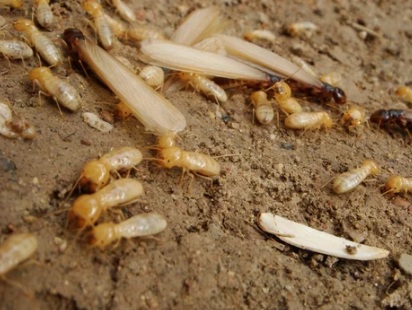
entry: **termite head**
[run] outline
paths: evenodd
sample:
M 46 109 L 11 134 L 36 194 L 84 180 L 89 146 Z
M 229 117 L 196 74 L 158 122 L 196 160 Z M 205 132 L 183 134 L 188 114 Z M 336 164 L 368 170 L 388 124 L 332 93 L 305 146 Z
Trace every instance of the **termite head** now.
M 40 78 L 44 78 L 48 76 L 52 75 L 51 70 L 47 67 L 40 67 L 30 70 L 29 75 L 29 79 L 32 81 L 39 80 Z
M 404 187 L 403 180 L 403 179 L 401 176 L 395 175 L 389 178 L 385 186 L 385 192 L 398 193 L 400 193 Z
M 87 226 L 93 225 L 98 219 L 100 215 L 101 211 L 97 201 L 90 195 L 82 195 L 76 199 L 69 213 L 69 222 L 72 227 L 77 228 L 83 228 Z
M 341 89 L 337 87 L 335 87 L 325 82 L 322 82 L 323 94 L 324 99 L 329 99 L 333 98 L 335 102 L 339 104 L 343 104 L 346 103 L 346 96 L 345 92 Z
M 165 149 L 173 147 L 176 145 L 176 135 L 172 133 L 168 133 L 159 137 L 157 141 L 157 146 L 161 149 Z
M 288 84 L 285 82 L 283 81 L 282 81 L 275 83 L 273 86 L 275 93 L 274 97 L 275 95 L 276 100 L 281 101 L 283 101 L 291 97 L 292 93 L 290 88 Z
M 67 28 L 64 32 L 63 34 L 63 38 L 66 43 L 74 50 L 76 51 L 75 45 L 76 47 L 76 42 L 80 40 L 85 40 L 85 36 L 83 34 L 79 29 L 73 28 Z
M 351 105 L 348 110 L 349 111 L 345 112 L 341 120 L 341 125 L 351 126 L 355 127 L 361 125 L 364 121 L 365 123 L 365 108 L 357 105 Z
M 111 243 L 117 239 L 117 237 L 115 233 L 115 224 L 111 223 L 103 223 L 94 227 L 92 231 L 91 231 L 88 239 L 89 243 L 90 244 L 99 248 L 102 250 Z
M 13 0 L 11 1 L 10 1 L 8 5 L 9 5 L 14 8 L 21 8 L 23 4 L 22 1 L 23 0 Z
M 159 153 L 159 164 L 167 168 L 171 168 L 178 165 L 180 163 L 182 156 L 182 151 L 180 148 L 176 147 L 171 147 L 169 148 L 160 150 Z
M 251 98 L 252 103 L 256 106 L 257 103 L 263 101 L 263 102 L 267 100 L 267 96 L 265 92 L 263 91 L 257 91 L 252 93 L 250 98 Z
M 14 24 L 14 28 L 18 31 L 24 31 L 32 27 L 35 27 L 33 22 L 31 20 L 27 19 L 18 19 Z
M 98 13 L 103 11 L 102 7 L 99 2 L 98 2 L 94 0 L 85 0 L 82 5 L 84 10 L 88 12 L 90 15 L 94 15 Z
M 96 192 L 107 184 L 110 176 L 110 172 L 108 168 L 102 163 L 97 160 L 92 160 L 87 162 L 83 168 L 79 182 L 81 188 L 88 192 Z
M 372 160 L 368 159 L 363 162 L 363 163 L 364 166 L 368 166 L 372 175 L 377 175 L 380 171 L 380 169 L 376 162 Z

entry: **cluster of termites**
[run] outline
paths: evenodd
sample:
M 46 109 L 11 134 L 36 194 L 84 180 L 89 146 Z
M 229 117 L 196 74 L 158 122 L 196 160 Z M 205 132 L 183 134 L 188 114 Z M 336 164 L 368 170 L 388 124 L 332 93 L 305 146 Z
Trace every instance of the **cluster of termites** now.
M 273 42 L 276 38 L 269 30 L 248 31 L 244 36 L 247 41 L 235 37 L 216 34 L 221 22 L 219 11 L 215 6 L 192 12 L 171 36 L 170 40 L 158 29 L 133 23 L 136 19 L 132 10 L 120 0 L 109 1 L 124 22 L 107 13 L 98 0 L 83 0 L 81 5 L 102 47 L 85 37 L 80 30 L 72 28 L 65 29 L 62 37 L 65 41 L 69 50 L 90 69 L 110 88 L 120 101 L 113 110 L 116 120 L 134 116 L 151 132 L 157 137 L 155 161 L 161 166 L 168 168 L 177 167 L 187 172 L 210 178 L 219 176 L 221 168 L 219 163 L 211 156 L 197 152 L 187 151 L 177 145 L 177 135 L 186 128 L 186 117 L 161 94 L 186 87 L 191 87 L 217 103 L 227 102 L 229 98 L 225 90 L 225 83 L 219 84 L 215 77 L 225 80 L 241 80 L 251 91 L 250 99 L 254 107 L 256 121 L 264 125 L 270 124 L 276 115 L 275 107 L 284 114 L 284 126 L 289 129 L 300 130 L 330 129 L 334 122 L 330 113 L 326 111 L 308 111 L 294 96 L 302 96 L 318 102 L 339 105 L 346 103 L 346 94 L 337 85 L 341 78 L 335 74 L 318 77 L 305 63 L 297 65 L 282 57 L 251 42 L 262 40 Z M 166 228 L 166 218 L 156 213 L 140 214 L 119 222 L 101 222 L 108 210 L 134 203 L 144 194 L 142 183 L 132 178 L 121 178 L 142 161 L 142 154 L 137 148 L 123 146 L 85 164 L 76 185 L 84 193 L 75 199 L 68 214 L 70 226 L 82 230 L 87 229 L 90 243 L 102 249 L 121 239 L 157 234 Z M 65 64 L 61 51 L 43 30 L 52 30 L 58 25 L 48 0 L 36 0 L 34 9 L 36 20 L 18 19 L 13 22 L 14 29 L 22 34 L 25 42 L 14 39 L 0 40 L 0 53 L 9 60 L 22 60 L 34 57 L 32 47 L 45 64 L 29 70 L 28 77 L 39 90 L 38 94 L 53 98 L 59 107 L 74 112 L 82 109 L 82 100 L 77 89 L 57 75 L 56 68 Z M 14 234 L 0 246 L 0 276 L 31 256 L 37 248 L 37 240 L 32 234 Z M 381 168 L 372 160 L 368 159 L 359 167 L 339 175 L 334 179 L 332 189 L 338 195 L 352 190 L 370 175 L 377 175 Z M 32 140 L 36 132 L 29 122 L 13 115 L 9 105 L 0 102 L 0 134 L 10 138 L 19 137 Z M 412 128 L 412 112 L 405 110 L 377 110 L 369 120 L 390 131 L 395 130 L 410 132 Z M 359 126 L 366 122 L 365 108 L 351 103 L 347 109 L 342 109 L 340 124 L 351 129 Z M 119 42 L 140 47 L 139 57 L 145 64 L 137 68 L 126 59 L 109 54 Z M 404 193 L 412 190 L 412 180 L 395 174 L 389 178 L 385 186 L 385 192 Z M 290 24 L 285 30 L 292 36 L 307 37 L 313 36 L 319 27 L 310 22 Z M 102 132 L 110 132 L 114 127 L 94 113 L 84 111 L 83 118 L 88 124 Z M 412 102 L 411 90 L 405 86 L 396 89 L 396 94 L 405 101 Z M 21 0 L 1 0 L 0 4 L 19 9 L 23 6 Z M 0 27 L 7 21 L 0 19 Z M 163 68 L 167 68 L 168 76 Z

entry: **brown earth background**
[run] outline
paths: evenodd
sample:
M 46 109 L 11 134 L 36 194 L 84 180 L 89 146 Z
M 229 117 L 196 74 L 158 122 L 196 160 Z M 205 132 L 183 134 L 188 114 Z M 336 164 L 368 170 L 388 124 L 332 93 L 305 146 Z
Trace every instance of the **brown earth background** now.
M 153 210 L 164 215 L 169 223 L 167 229 L 156 237 L 124 241 L 117 248 L 101 251 L 74 239 L 74 233 L 66 228 L 68 214 L 58 211 L 70 207 L 78 192 L 65 202 L 62 195 L 77 179 L 84 163 L 120 146 L 149 146 L 156 142 L 133 117 L 115 124 L 112 133 L 101 133 L 82 122 L 81 113 L 59 112 L 52 99 L 43 98 L 41 103 L 27 75 L 29 69 L 38 65 L 38 58 L 26 59 L 25 64 L 0 58 L 0 95 L 9 99 L 15 113 L 24 116 L 37 128 L 37 137 L 33 141 L 11 140 L 0 136 L 0 233 L 3 240 L 12 232 L 33 232 L 39 239 L 39 248 L 32 261 L 17 268 L 7 275 L 8 279 L 21 284 L 35 296 L 30 297 L 17 287 L 0 281 L 0 304 L 2 309 L 264 309 L 373 309 L 393 306 L 410 310 L 412 306 L 412 278 L 398 268 L 397 259 L 401 253 L 411 253 L 410 195 L 394 201 L 382 196 L 380 189 L 390 174 L 412 175 L 410 138 L 397 134 L 391 135 L 371 124 L 349 132 L 337 123 L 342 112 L 303 99 L 299 101 L 308 110 L 331 110 L 335 124 L 331 130 L 301 133 L 285 129 L 280 115 L 280 125 L 260 126 L 252 122 L 252 109 L 246 91 L 241 88 L 231 91 L 229 101 L 221 106 L 188 88 L 167 96 L 187 117 L 188 125 L 179 143 L 182 148 L 214 155 L 237 154 L 241 155 L 219 158 L 223 172 L 214 182 L 195 177 L 188 192 L 178 185 L 181 169 L 164 169 L 144 160 L 131 175 L 144 183 L 144 202 L 121 208 L 125 217 Z M 349 101 L 363 105 L 369 114 L 379 108 L 406 108 L 394 94 L 395 86 L 411 81 L 412 1 L 397 1 L 163 1 L 129 1 L 141 24 L 157 26 L 170 35 L 187 13 L 196 8 L 217 5 L 229 22 L 224 33 L 240 36 L 247 30 L 267 29 L 277 34 L 274 43 L 259 43 L 286 57 L 294 53 L 310 64 L 320 74 L 336 71 L 343 75 L 340 86 L 346 91 Z M 259 212 L 271 212 L 345 238 L 388 249 L 392 254 L 386 259 L 368 262 L 339 260 L 291 247 L 259 231 L 255 222 Z M 83 99 L 82 111 L 112 111 L 117 99 L 92 73 L 88 79 L 78 67 L 72 73 L 66 63 L 53 70 L 59 77 L 64 77 L 78 89 Z M 323 186 L 335 175 L 357 166 L 366 158 L 374 158 L 382 168 L 382 173 L 366 182 L 350 193 L 339 196 L 332 193 L 330 184 Z M 67 56 L 69 51 L 58 37 L 67 27 L 78 27 L 92 33 L 83 22 L 85 15 L 78 1 L 56 1 L 51 5 L 61 16 L 58 30 L 46 33 Z M 320 30 L 309 39 L 293 38 L 284 34 L 285 24 L 308 20 L 319 26 Z M 24 11 L 0 9 L 8 24 L 2 31 L 7 38 L 20 36 L 11 25 L 13 21 L 24 16 L 31 19 L 31 5 L 25 0 Z M 136 49 L 119 44 L 111 53 L 123 56 L 137 64 Z M 362 37 L 354 23 L 363 25 L 379 35 Z M 116 220 L 117 215 L 109 214 L 103 220 Z M 153 153 L 144 150 L 146 157 L 153 157 Z M 115 12 L 105 3 L 107 12 Z

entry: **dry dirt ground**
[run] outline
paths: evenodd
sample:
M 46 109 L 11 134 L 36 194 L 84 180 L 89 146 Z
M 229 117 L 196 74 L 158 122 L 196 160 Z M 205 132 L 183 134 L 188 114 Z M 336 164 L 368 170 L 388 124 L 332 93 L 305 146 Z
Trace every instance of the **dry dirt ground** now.
M 186 116 L 188 125 L 179 142 L 183 148 L 216 155 L 235 154 L 240 155 L 220 158 L 223 173 L 213 182 L 199 178 L 193 180 L 190 193 L 177 184 L 181 173 L 179 169 L 164 169 L 144 160 L 132 176 L 144 182 L 144 201 L 122 208 L 124 217 L 153 210 L 164 215 L 169 223 L 167 229 L 154 238 L 136 239 L 109 250 L 101 251 L 75 239 L 75 234 L 67 229 L 67 209 L 78 193 L 65 202 L 61 194 L 73 184 L 85 162 L 119 146 L 147 146 L 156 141 L 134 118 L 115 123 L 113 132 L 103 134 L 82 122 L 81 112 L 60 114 L 53 100 L 43 99 L 41 105 L 27 75 L 29 69 L 38 65 L 36 57 L 23 63 L 0 58 L 0 95 L 9 99 L 15 112 L 27 118 L 36 126 L 38 134 L 34 141 L 12 140 L 0 136 L 0 224 L 1 240 L 13 232 L 33 232 L 39 240 L 39 249 L 32 260 L 9 273 L 7 279 L 21 284 L 31 295 L 12 285 L 0 280 L 0 304 L 2 309 L 189 309 L 370 309 L 396 307 L 407 309 L 412 307 L 412 278 L 398 267 L 397 258 L 402 253 L 411 253 L 411 210 L 406 202 L 412 200 L 408 194 L 397 202 L 381 195 L 380 188 L 388 176 L 395 173 L 410 175 L 412 167 L 410 139 L 406 136 L 389 134 L 370 124 L 350 133 L 338 124 L 340 111 L 305 100 L 299 101 L 309 110 L 329 109 L 335 122 L 334 128 L 327 131 L 297 132 L 284 129 L 280 112 L 280 125 L 260 126 L 252 122 L 252 109 L 244 89 L 232 90 L 229 101 L 218 108 L 214 102 L 188 88 L 167 96 Z M 285 56 L 295 54 L 311 64 L 319 74 L 337 71 L 343 75 L 341 85 L 350 100 L 364 106 L 369 114 L 379 108 L 406 108 L 393 94 L 394 87 L 411 80 L 412 2 L 404 1 L 231 1 L 130 1 L 141 23 L 158 26 L 170 35 L 189 10 L 216 4 L 229 21 L 225 33 L 241 36 L 247 30 L 266 28 L 277 35 L 276 42 L 261 44 Z M 388 259 L 367 262 L 337 260 L 289 246 L 258 230 L 256 223 L 257 214 L 269 211 L 333 234 L 391 250 Z M 116 98 L 92 73 L 88 79 L 78 67 L 71 75 L 66 62 L 54 72 L 68 79 L 81 93 L 84 111 L 112 111 Z M 324 185 L 334 176 L 360 164 L 365 158 L 373 158 L 382 166 L 382 173 L 366 182 L 350 193 L 339 196 L 332 193 L 330 184 Z M 57 37 L 65 28 L 74 26 L 86 29 L 80 4 L 76 1 L 53 1 L 54 9 L 61 14 L 58 30 L 47 33 L 67 56 L 68 50 Z M 292 38 L 284 34 L 284 26 L 292 22 L 310 20 L 321 28 L 309 39 Z M 9 25 L 3 31 L 5 37 L 18 35 L 9 24 L 24 15 L 24 11 L 0 9 Z M 137 61 L 135 49 L 119 45 L 112 53 Z M 362 25 L 378 34 L 363 36 L 354 24 Z M 31 5 L 25 1 L 26 17 L 31 18 Z M 104 220 L 116 220 L 117 214 L 108 214 Z M 146 158 L 155 155 L 145 150 Z

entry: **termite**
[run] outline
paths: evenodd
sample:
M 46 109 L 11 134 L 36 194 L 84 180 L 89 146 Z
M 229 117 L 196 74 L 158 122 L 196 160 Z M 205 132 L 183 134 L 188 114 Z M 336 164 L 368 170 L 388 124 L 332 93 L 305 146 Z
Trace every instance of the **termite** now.
M 158 138 L 157 147 L 159 148 L 158 155 L 158 160 L 159 164 L 167 168 L 178 167 L 182 168 L 184 172 L 187 171 L 192 171 L 200 175 L 208 177 L 216 176 L 220 174 L 220 165 L 215 159 L 208 155 L 195 152 L 188 152 L 181 149 L 180 147 L 176 146 L 174 135 L 165 135 Z
M 178 75 L 183 81 L 185 81 L 192 87 L 196 90 L 198 90 L 206 95 L 206 96 L 214 98 L 220 102 L 226 102 L 228 99 L 227 95 L 224 89 L 219 86 L 218 84 L 202 75 L 193 73 L 187 73 L 183 72 Z
M 92 194 L 79 196 L 74 202 L 69 212 L 69 222 L 73 227 L 80 228 L 84 228 L 87 226 L 92 226 L 99 218 L 102 213 L 111 208 L 130 203 L 134 201 L 143 194 L 143 186 L 139 181 L 132 179 L 120 179 L 114 181 L 100 190 Z
M 406 193 L 412 191 L 412 178 L 406 178 L 399 175 L 392 175 L 387 181 L 385 187 L 385 192 L 398 193 Z
M 356 127 L 364 123 L 365 121 L 365 108 L 357 105 L 350 105 L 348 110 L 344 113 L 340 121 L 340 122 L 343 126 L 350 127 Z
M 43 28 L 50 29 L 54 24 L 54 16 L 52 11 L 49 5 L 50 0 L 35 0 L 36 6 L 37 4 L 36 11 L 36 18 L 38 22 Z
M 246 32 L 243 36 L 243 38 L 247 40 L 247 41 L 262 40 L 266 41 L 271 42 L 275 41 L 276 37 L 272 31 L 259 29 L 260 30 L 255 30 Z
M 339 175 L 334 179 L 333 186 L 333 190 L 336 194 L 340 194 L 345 193 L 352 190 L 360 184 L 364 179 L 370 175 L 377 175 L 380 171 L 379 167 L 375 161 L 369 159 L 364 161 L 361 167 L 354 169 L 348 171 Z
M 123 148 L 116 149 L 104 155 L 99 159 L 95 159 L 88 162 L 84 166 L 80 176 L 79 183 L 82 189 L 86 190 L 88 192 L 95 192 L 103 187 L 109 182 L 110 174 L 114 172 L 120 172 L 132 169 L 140 163 L 142 159 L 142 154 L 138 149 L 131 147 L 121 147 Z
M 0 0 L 0 7 L 9 6 L 13 8 L 21 8 L 23 4 L 23 1 L 21 0 Z
M 164 72 L 162 68 L 155 66 L 144 66 L 138 75 L 150 86 L 156 89 L 161 87 L 164 83 Z
M 51 96 L 57 103 L 62 105 L 66 108 L 72 111 L 77 111 L 81 106 L 81 102 L 80 97 L 76 89 L 68 83 L 53 75 L 50 69 L 46 67 L 39 67 L 32 69 L 29 73 L 29 79 L 34 83 L 41 89 L 40 93 L 47 96 Z
M 25 43 L 21 41 L 15 40 L 0 40 L 0 53 L 5 57 L 11 59 L 21 59 L 21 60 L 32 57 L 33 55 L 33 51 L 30 46 L 29 46 Z
M 412 90 L 410 87 L 403 85 L 405 86 L 399 86 L 396 90 L 395 92 L 398 97 L 403 101 L 407 103 L 412 103 Z
M 115 8 L 121 17 L 130 22 L 132 22 L 136 21 L 136 18 L 134 12 L 133 14 L 133 10 L 122 1 L 120 0 L 109 0 L 109 1 Z
M 0 98 L 0 134 L 6 137 L 11 138 L 16 138 L 21 137 L 21 138 L 30 140 L 35 138 L 36 132 L 35 128 L 25 119 L 18 116 L 13 118 L 12 111 L 9 106 L 3 98 Z
M 28 259 L 34 254 L 37 249 L 38 245 L 37 238 L 33 234 L 29 233 L 12 234 L 6 241 L 1 244 L 0 249 L 0 276 L 4 276 L 8 272 L 14 268 L 19 264 Z
M 100 3 L 96 0 L 84 0 L 82 4 L 84 10 L 92 16 L 95 25 L 95 29 L 98 35 L 99 40 L 103 47 L 107 50 L 114 48 L 114 36 L 111 28 L 105 16 L 104 11 Z
M 58 65 L 61 61 L 61 57 L 59 52 L 57 48 L 53 44 L 49 38 L 48 38 L 40 32 L 31 20 L 25 19 L 18 19 L 14 24 L 14 28 L 18 31 L 24 32 L 28 39 L 37 51 L 46 62 L 52 66 Z
M 336 103 L 341 104 L 346 103 L 346 96 L 343 90 L 326 83 L 322 82 L 310 73 L 301 69 L 296 65 L 290 61 L 276 54 L 257 45 L 233 36 L 223 35 L 215 35 L 223 40 L 227 53 L 233 57 L 241 59 L 249 64 L 254 66 L 269 73 L 273 82 L 279 82 L 282 78 L 279 74 L 284 77 L 291 77 L 287 81 L 294 91 L 299 91 L 311 96 L 320 101 L 329 101 L 333 98 Z
M 264 125 L 268 124 L 273 120 L 274 116 L 274 110 L 271 102 L 267 100 L 267 96 L 265 92 L 263 91 L 257 91 L 251 94 L 251 100 L 255 108 L 255 115 L 257 119 L 260 123 Z
M 381 109 L 374 112 L 370 117 L 371 122 L 378 124 L 379 127 L 382 127 L 388 131 L 392 131 L 396 129 L 405 131 L 411 134 L 412 130 L 412 110 L 392 109 L 387 110 Z
M 330 116 L 327 112 L 301 112 L 292 114 L 288 116 L 285 120 L 285 126 L 290 129 L 307 130 L 307 129 L 314 130 L 322 128 L 322 127 L 326 129 L 331 128 L 333 124 L 333 122 Z
M 78 29 L 66 29 L 64 33 L 64 39 L 71 48 L 78 53 L 80 59 L 87 63 L 90 67 L 111 90 L 115 93 L 117 97 L 131 109 L 136 118 L 144 125 L 146 129 L 157 135 L 181 132 L 186 126 L 186 120 L 183 114 L 165 98 L 155 91 L 149 86 L 139 77 L 132 72 L 118 60 L 89 40 L 88 41 Z
M 287 33 L 292 36 L 295 37 L 301 37 L 310 38 L 319 28 L 318 26 L 311 22 L 307 21 L 303 22 L 300 22 L 289 24 L 286 28 Z
M 133 111 L 124 103 L 121 101 L 115 106 L 114 111 L 114 116 L 116 120 L 123 120 L 133 115 Z
M 287 112 L 285 113 L 290 114 L 302 112 L 302 108 L 300 104 L 292 97 L 291 96 L 291 90 L 289 86 L 286 82 L 282 81 L 281 81 L 274 83 L 274 84 L 271 88 L 275 89 L 274 90 L 274 96 L 278 104 L 282 111 Z
M 89 240 L 91 245 L 98 247 L 102 250 L 115 241 L 120 241 L 121 238 L 128 238 L 128 239 L 137 237 L 148 236 L 160 233 L 166 228 L 167 224 L 166 220 L 162 215 L 155 213 L 150 213 L 146 214 L 140 214 L 132 217 L 118 224 L 112 222 L 99 224 L 92 229 Z
M 329 72 L 331 73 L 321 75 L 319 78 L 322 82 L 335 86 L 337 85 L 341 82 L 342 78 L 341 74 L 338 72 Z
M 94 113 L 90 112 L 86 112 L 82 114 L 82 115 L 84 122 L 88 124 L 89 126 L 98 130 L 105 133 L 110 131 L 113 129 L 113 125 L 103 120 L 97 115 Z

